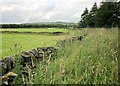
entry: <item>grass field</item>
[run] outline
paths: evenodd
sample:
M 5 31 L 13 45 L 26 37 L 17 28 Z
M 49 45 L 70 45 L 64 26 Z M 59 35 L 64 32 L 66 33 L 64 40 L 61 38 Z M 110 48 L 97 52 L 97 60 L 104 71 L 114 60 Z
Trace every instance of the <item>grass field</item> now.
M 9 56 L 14 54 L 15 52 L 15 47 L 14 47 L 16 43 L 18 46 L 19 47 L 21 47 L 21 51 L 26 50 L 30 50 L 35 48 L 45 46 L 43 47 L 50 46 L 55 46 L 56 42 L 58 42 L 58 41 L 63 39 L 69 36 L 70 35 L 60 35 L 56 36 L 48 35 L 37 35 L 33 34 L 35 35 L 31 34 L 9 34 L 5 33 L 1 35 L 2 37 L 2 54 L 0 56 L 1 57 Z M 42 29 L 38 28 L 40 29 L 36 29 L 30 28 L 32 29 L 0 29 L 0 31 L 12 31 L 27 32 L 68 32 L 68 30 L 66 29 L 62 29 L 56 28 L 58 29 L 54 28 Z M 71 30 L 71 34 L 73 34 L 74 36 L 74 34 Z
M 34 29 L 36 28 L 32 28 L 26 29 L 28 28 L 22 28 L 18 29 L 14 28 L 15 29 L 0 29 L 0 31 L 12 31 L 25 32 L 68 32 L 68 30 L 66 29 L 52 28 L 40 28 Z
M 0 54 L 0 57 L 3 57 L 13 55 L 15 52 L 15 47 L 14 47 L 16 43 L 19 46 L 17 47 L 21 47 L 21 51 L 25 50 L 29 50 L 39 47 L 54 46 L 55 46 L 56 42 L 59 42 L 57 41 L 62 40 L 66 38 L 74 35 L 78 35 L 80 32 L 77 30 L 70 30 L 66 29 L 52 28 L 44 29 L 42 28 L 36 29 L 30 28 L 32 29 L 0 29 L 0 31 L 12 31 L 27 32 L 69 32 L 69 35 L 65 34 L 67 35 L 60 35 L 56 36 L 52 35 L 39 35 L 35 34 L 37 35 L 33 34 L 35 35 L 31 34 L 12 34 L 4 33 L 1 35 L 2 39 L 2 54 Z
M 67 35 L 54 36 L 46 35 L 31 35 L 21 34 L 23 35 L 19 34 L 2 34 L 2 56 L 8 56 L 14 54 L 15 49 L 13 48 L 15 48 L 14 45 L 17 44 L 19 48 L 20 46 L 22 49 L 20 50 L 29 50 L 39 47 L 54 46 L 56 43 L 57 42 L 60 40 L 61 40 L 67 37 Z M 12 52 L 11 50 L 12 48 Z
M 86 30 L 88 34 L 86 38 L 85 38 L 81 41 L 77 41 L 73 43 L 73 44 L 69 46 L 61 47 L 58 51 L 55 59 L 50 61 L 49 58 L 42 61 L 36 66 L 38 67 L 34 69 L 35 73 L 35 75 L 33 78 L 32 74 L 28 75 L 29 77 L 29 79 L 25 78 L 25 75 L 21 76 L 22 74 L 19 76 L 15 78 L 14 82 L 15 84 L 19 83 L 30 84 L 117 84 L 118 82 L 118 58 L 117 60 L 118 54 L 118 33 L 117 35 L 118 30 L 116 29 L 86 29 L 85 32 Z M 21 73 L 19 72 L 15 71 L 17 73 Z

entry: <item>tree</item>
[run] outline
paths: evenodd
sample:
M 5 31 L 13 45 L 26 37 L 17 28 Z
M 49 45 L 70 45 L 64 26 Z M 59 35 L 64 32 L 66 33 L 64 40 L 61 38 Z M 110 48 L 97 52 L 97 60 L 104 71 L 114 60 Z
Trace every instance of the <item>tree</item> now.
M 96 22 L 96 26 L 99 27 L 112 27 L 113 25 L 113 27 L 119 24 L 117 23 L 119 22 L 117 16 L 119 12 L 119 10 L 117 6 L 117 2 L 102 2 L 100 7 L 97 12 L 96 17 L 97 21 Z
M 103 1 L 105 2 L 101 2 L 101 4 L 99 8 L 98 8 L 96 3 L 95 2 L 93 6 L 90 11 L 89 13 L 87 9 L 87 7 L 81 16 L 81 21 L 78 23 L 79 27 L 115 27 L 120 25 L 120 20 L 119 22 L 120 18 L 120 9 L 119 11 L 120 7 L 120 1 L 118 2 L 113 1 L 115 2 L 107 2 L 108 0 Z
M 90 21 L 89 22 L 89 26 L 92 27 L 96 27 L 96 16 L 98 7 L 97 9 L 97 3 L 94 3 L 94 4 L 89 14 Z
M 87 8 L 85 8 L 85 10 L 81 16 L 81 21 L 79 23 L 79 27 L 87 27 L 87 17 L 89 13 Z
M 83 18 L 89 13 L 87 8 L 85 8 L 85 10 L 81 16 Z
M 89 13 L 87 8 L 85 8 L 85 10 L 81 16 L 81 20 L 78 24 L 79 26 L 84 27 L 95 27 L 96 17 L 97 8 L 97 4 L 95 2 L 90 12 Z

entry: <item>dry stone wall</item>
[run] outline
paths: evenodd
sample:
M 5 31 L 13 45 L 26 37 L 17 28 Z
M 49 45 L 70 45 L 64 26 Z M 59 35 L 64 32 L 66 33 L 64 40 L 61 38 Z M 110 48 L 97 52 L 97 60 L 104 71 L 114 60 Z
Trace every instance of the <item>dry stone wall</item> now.
M 32 67 L 36 66 L 34 64 L 34 62 L 39 61 L 43 59 L 43 56 L 45 58 L 51 55 L 51 56 L 55 55 L 55 54 L 57 50 L 56 48 L 52 47 L 37 47 L 39 48 L 28 51 L 24 51 L 20 53 L 22 54 L 19 56 L 20 55 L 16 56 L 13 56 L 7 57 L 4 59 L 0 60 L 0 65 L 2 69 L 2 75 L 3 75 L 10 71 L 14 68 L 14 61 L 16 57 L 20 57 L 21 61 L 21 65 L 25 66 L 27 64 L 31 66 Z
M 6 57 L 6 58 L 0 60 L 0 68 L 3 68 L 0 70 L 2 70 L 0 74 L 1 74 L 0 76 L 3 76 L 13 69 L 14 69 L 15 65 L 14 63 L 15 59 L 15 58 L 19 56 L 21 60 L 21 64 L 23 67 L 23 74 L 27 74 L 28 73 L 24 71 L 24 67 L 26 67 L 26 65 L 29 65 L 31 69 L 35 67 L 36 66 L 35 63 L 36 62 L 40 61 L 44 58 L 51 56 L 51 57 L 55 55 L 57 53 L 57 49 L 60 49 L 58 48 L 63 47 L 67 45 L 68 46 L 72 44 L 72 43 L 76 41 L 80 41 L 83 40 L 84 37 L 87 36 L 87 33 L 81 36 L 80 35 L 78 36 L 67 39 L 57 42 L 56 46 L 54 47 L 38 47 L 37 49 L 33 49 L 28 51 L 22 51 L 20 55 Z
M 78 41 L 82 41 L 85 36 L 87 36 L 87 33 L 83 34 L 85 35 L 80 35 L 73 37 L 63 40 L 60 41 L 56 43 L 56 47 L 63 47 L 71 45 L 73 42 Z

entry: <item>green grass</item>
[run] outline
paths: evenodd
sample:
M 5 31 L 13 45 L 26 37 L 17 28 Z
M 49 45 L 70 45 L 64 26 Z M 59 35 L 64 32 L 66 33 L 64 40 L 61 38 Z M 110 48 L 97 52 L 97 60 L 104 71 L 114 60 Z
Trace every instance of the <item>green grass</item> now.
M 58 42 L 58 41 L 63 39 L 69 36 L 67 35 L 54 36 L 50 35 L 34 35 L 30 34 L 32 35 L 24 34 L 2 34 L 2 57 L 13 55 L 15 51 L 14 46 L 16 43 L 20 48 L 21 46 L 21 50 L 29 50 L 34 49 L 38 47 L 54 46 L 55 46 L 56 42 Z
M 47 58 L 39 63 L 34 70 L 35 73 L 34 78 L 32 75 L 30 71 L 29 78 L 28 80 L 24 75 L 19 75 L 19 76 L 15 78 L 14 84 L 23 84 L 21 83 L 30 84 L 117 84 L 118 82 L 118 58 L 117 60 L 118 54 L 118 29 L 114 28 L 110 29 L 99 28 L 101 29 L 88 29 L 74 30 L 70 30 L 70 34 L 73 35 L 84 34 L 82 33 L 86 32 L 89 34 L 81 41 L 77 41 L 72 44 L 72 45 L 59 48 L 57 52 L 57 54 L 54 58 L 52 57 Z M 21 45 L 23 50 L 35 48 L 39 46 L 52 46 L 56 44 L 56 42 L 65 38 L 69 36 L 67 35 L 56 36 L 34 35 L 6 34 L 2 34 L 3 38 L 2 45 L 3 50 L 9 50 L 8 46 L 9 47 L 13 47 L 15 43 Z M 14 70 L 16 73 L 19 72 Z M 23 82 L 23 78 L 25 79 Z M 15 68 L 18 69 L 19 71 L 19 68 Z M 47 60 L 50 59 L 52 60 Z
M 36 28 L 38 29 L 32 28 L 27 29 L 29 28 L 24 28 L 16 29 L 18 28 L 13 28 L 11 29 L 0 29 L 0 31 L 12 31 L 25 32 L 68 32 L 68 30 L 66 29 L 52 28 Z
M 117 29 L 112 29 L 108 30 L 104 29 L 87 29 L 88 35 L 84 40 L 80 42 L 76 42 L 71 45 L 72 46 L 67 46 L 58 50 L 58 53 L 55 60 L 53 61 L 47 62 L 40 62 L 42 63 L 38 65 L 36 69 L 35 77 L 31 79 L 32 83 L 37 84 L 78 84 L 117 84 L 118 82 L 118 58 L 117 60 L 118 54 L 118 50 L 117 52 L 118 46 L 118 38 Z M 46 71 L 43 71 L 43 68 L 46 68 Z
M 79 35 L 77 34 L 81 31 L 75 30 L 62 29 L 56 28 L 46 28 L 48 29 L 38 28 L 39 29 L 32 28 L 28 29 L 24 28 L 25 29 L 0 29 L 0 31 L 12 31 L 27 32 L 69 32 L 69 35 L 65 34 L 67 35 L 60 35 L 56 36 L 50 35 L 37 35 L 33 34 L 35 35 L 31 34 L 17 34 L 11 33 L 13 34 L 4 33 L 1 35 L 0 33 L 0 36 L 1 40 L 0 40 L 2 45 L 0 45 L 2 49 L 0 49 L 1 50 L 2 50 L 0 54 L 0 57 L 4 57 L 13 55 L 15 51 L 14 46 L 16 43 L 20 48 L 21 46 L 21 51 L 25 50 L 29 50 L 39 47 L 54 46 L 55 46 L 56 42 L 57 42 L 60 40 L 66 39 L 64 38 L 75 35 Z

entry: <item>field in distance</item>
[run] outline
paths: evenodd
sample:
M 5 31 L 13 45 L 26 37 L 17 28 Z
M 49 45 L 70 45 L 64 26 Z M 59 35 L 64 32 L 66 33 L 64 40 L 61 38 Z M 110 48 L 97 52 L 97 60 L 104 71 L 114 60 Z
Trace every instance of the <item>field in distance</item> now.
M 13 34 L 15 33 L 10 34 L 6 33 L 2 33 L 2 55 L 0 55 L 0 57 L 4 57 L 12 55 L 14 55 L 16 50 L 15 44 L 17 44 L 17 48 L 19 47 L 21 51 L 25 50 L 29 50 L 39 47 L 55 46 L 56 42 L 59 42 L 57 41 L 62 40 L 70 36 L 69 34 L 59 35 L 56 36 L 52 35 L 45 35 L 29 34 Z M 42 29 L 40 28 L 36 29 L 32 28 L 28 29 L 21 28 L 23 29 L 19 29 L 15 28 L 17 29 L 0 29 L 0 31 L 12 31 L 27 32 L 67 32 L 69 31 L 71 35 L 74 35 L 74 32 L 72 31 L 70 31 L 67 29 L 51 28 Z
M 25 32 L 68 32 L 68 30 L 67 29 L 57 28 L 36 28 L 38 29 L 32 28 L 27 28 L 29 29 L 25 28 L 21 28 L 17 29 L 18 28 L 6 29 L 8 28 L 4 29 L 0 29 L 0 31 L 12 31 Z

